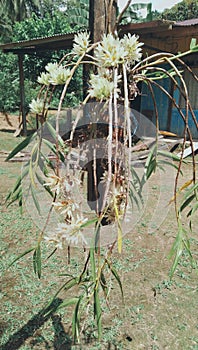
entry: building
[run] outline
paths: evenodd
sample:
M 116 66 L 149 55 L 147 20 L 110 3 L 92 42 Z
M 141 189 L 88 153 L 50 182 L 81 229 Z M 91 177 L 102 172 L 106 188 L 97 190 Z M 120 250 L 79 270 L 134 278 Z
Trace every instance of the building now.
M 144 47 L 143 52 L 145 57 L 153 54 L 166 52 L 174 54 L 189 51 L 192 38 L 198 40 L 198 19 L 193 19 L 180 22 L 174 22 L 159 20 L 150 22 L 138 23 L 133 23 L 119 27 L 119 36 L 129 33 L 139 35 L 140 41 L 144 43 Z M 27 54 L 35 54 L 51 50 L 58 50 L 69 49 L 73 46 L 74 33 L 68 33 L 41 38 L 37 38 L 30 40 L 0 45 L 0 49 L 6 53 L 11 52 L 18 55 L 19 59 L 19 68 L 21 92 L 21 105 L 23 124 L 23 129 L 26 130 L 26 118 L 24 108 L 24 101 L 25 97 L 23 71 L 23 57 Z M 182 137 L 184 130 L 184 122 L 175 104 L 167 96 L 162 90 L 167 91 L 174 99 L 175 103 L 179 105 L 185 119 L 186 115 L 185 101 L 180 90 L 170 79 L 165 78 L 160 81 L 161 89 L 156 86 L 153 89 L 157 104 L 159 123 L 160 129 L 172 132 Z M 189 93 L 189 98 L 193 111 L 188 113 L 189 123 L 193 138 L 198 138 L 198 131 L 197 127 L 198 121 L 198 90 L 197 86 L 198 80 L 193 74 L 198 74 L 198 52 L 185 55 L 182 59 L 192 70 L 185 69 L 179 60 L 175 63 L 178 69 L 182 69 Z M 143 83 L 139 88 L 142 94 L 132 103 L 132 108 L 138 110 L 154 122 L 156 118 L 155 108 L 151 94 L 147 85 Z M 181 81 L 178 80 L 178 83 L 181 87 Z M 167 68 L 168 65 L 161 68 Z

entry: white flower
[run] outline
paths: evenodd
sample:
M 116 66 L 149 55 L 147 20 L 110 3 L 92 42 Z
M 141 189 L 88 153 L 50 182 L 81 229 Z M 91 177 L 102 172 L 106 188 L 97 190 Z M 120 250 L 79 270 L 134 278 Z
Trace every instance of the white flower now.
M 72 53 L 75 55 L 80 56 L 84 54 L 87 50 L 90 42 L 89 39 L 89 34 L 87 32 L 83 32 L 83 33 L 76 34 L 74 38 L 74 43 Z
M 49 63 L 45 68 L 49 73 L 50 74 L 49 81 L 52 85 L 60 85 L 65 84 L 68 79 L 69 78 L 71 74 L 70 69 L 67 69 L 61 65 L 59 65 L 56 63 Z
M 103 40 L 102 41 L 95 50 L 95 56 L 98 61 L 99 65 L 103 67 L 117 67 L 119 64 L 124 62 L 124 59 L 127 54 L 127 52 L 125 52 L 125 49 L 118 38 L 114 38 L 112 34 L 108 34 L 103 36 Z
M 56 63 L 48 63 L 45 67 L 46 71 L 50 73 L 50 74 L 56 72 L 57 68 L 58 68 L 58 64 Z
M 32 101 L 29 105 L 30 109 L 32 113 L 41 114 L 43 113 L 44 109 L 44 100 L 42 100 L 38 98 L 35 100 L 34 98 Z M 48 108 L 46 105 L 45 108 Z
M 77 218 L 73 219 L 71 223 L 70 224 L 64 223 L 59 223 L 58 226 L 54 232 L 50 232 L 44 237 L 45 239 L 46 240 L 50 242 L 54 242 L 58 248 L 63 248 L 63 244 L 67 242 L 67 244 L 72 245 L 84 245 L 88 244 L 82 232 L 83 230 L 83 226 L 87 221 L 89 219 L 80 217 L 77 216 Z
M 62 179 L 59 177 L 53 174 L 49 174 L 47 177 L 48 182 L 44 183 L 43 186 L 46 186 L 50 187 L 50 190 L 57 193 L 58 194 L 60 193 L 62 184 Z
M 140 60 L 142 56 L 142 50 L 141 46 L 144 45 L 144 44 L 138 41 L 139 37 L 135 35 L 135 34 L 131 36 L 130 32 L 128 35 L 124 35 L 120 42 L 126 53 L 126 59 L 128 64 L 134 64 L 135 62 Z
M 37 79 L 39 83 L 44 85 L 49 86 L 50 84 L 50 74 L 48 73 L 41 73 L 41 76 Z
M 53 205 L 56 211 L 60 213 L 61 215 L 65 215 L 66 220 L 69 222 L 71 222 L 73 220 L 75 212 L 80 209 L 78 204 L 73 202 L 73 201 L 69 199 L 67 200 L 53 203 Z
M 91 77 L 90 81 L 91 87 L 89 90 L 91 97 L 94 97 L 101 101 L 101 100 L 108 99 L 113 91 L 114 89 L 114 83 L 106 78 L 99 75 L 91 75 Z

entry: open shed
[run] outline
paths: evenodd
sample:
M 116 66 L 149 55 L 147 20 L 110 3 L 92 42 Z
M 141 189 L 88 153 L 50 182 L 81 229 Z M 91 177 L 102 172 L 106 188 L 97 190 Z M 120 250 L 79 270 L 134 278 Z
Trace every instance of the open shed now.
M 180 22 L 174 22 L 159 20 L 150 22 L 138 23 L 134 23 L 120 26 L 119 31 L 120 36 L 129 33 L 139 35 L 140 42 L 144 42 L 143 55 L 149 55 L 158 52 L 170 52 L 175 54 L 189 50 L 191 39 L 194 38 L 198 40 L 198 18 Z M 37 38 L 29 40 L 9 43 L 0 45 L 0 49 L 5 53 L 11 52 L 18 55 L 20 82 L 21 105 L 23 128 L 25 134 L 27 130 L 24 104 L 25 100 L 24 81 L 23 62 L 24 55 L 28 55 L 32 54 L 36 55 L 46 51 L 53 50 L 53 51 L 71 49 L 72 47 L 75 33 L 67 33 L 54 35 L 49 37 Z M 176 110 L 160 91 L 156 91 L 158 103 L 160 128 L 164 130 L 170 131 L 182 136 L 183 130 L 183 125 Z M 134 108 L 139 110 L 150 119 L 154 120 L 154 108 L 146 86 L 142 86 L 142 96 L 135 104 Z M 184 72 L 189 90 L 190 100 L 198 121 L 198 106 L 197 85 L 197 81 L 193 80 L 189 72 Z M 198 56 L 196 52 L 195 54 L 185 56 L 184 60 L 191 68 L 196 73 L 198 73 Z M 166 90 L 175 96 L 178 102 L 183 103 L 181 96 L 168 81 L 168 79 L 164 79 L 162 83 Z M 191 130 L 195 138 L 198 138 L 198 133 L 196 125 L 190 120 Z

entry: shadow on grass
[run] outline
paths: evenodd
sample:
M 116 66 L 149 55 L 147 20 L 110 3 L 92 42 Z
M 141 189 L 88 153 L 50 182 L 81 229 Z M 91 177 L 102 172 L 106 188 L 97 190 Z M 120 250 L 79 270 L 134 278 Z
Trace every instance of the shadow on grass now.
M 38 313 L 31 319 L 20 329 L 11 336 L 7 342 L 7 343 L 1 346 L 0 350 L 16 350 L 20 348 L 28 338 L 32 337 L 37 330 L 48 320 L 51 319 L 54 330 L 54 343 L 53 341 L 54 350 L 70 350 L 72 345 L 71 339 L 65 331 L 63 326 L 61 322 L 61 318 L 57 315 L 53 315 L 59 305 L 61 304 L 62 300 L 58 298 L 50 305 L 49 309 L 43 309 Z M 33 339 L 30 344 L 33 346 L 39 343 L 43 342 L 47 350 L 52 348 L 50 346 L 43 336 L 39 335 L 39 340 Z

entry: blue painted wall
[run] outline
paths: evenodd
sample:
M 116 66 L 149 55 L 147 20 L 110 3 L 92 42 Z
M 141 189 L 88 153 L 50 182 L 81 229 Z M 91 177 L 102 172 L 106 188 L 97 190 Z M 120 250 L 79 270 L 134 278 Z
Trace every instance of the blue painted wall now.
M 176 134 L 180 137 L 183 137 L 184 126 L 184 122 L 182 118 L 177 109 L 173 106 L 169 98 L 158 88 L 154 86 L 153 90 L 156 101 L 159 116 L 159 126 L 160 130 L 172 132 Z M 156 120 L 153 100 L 147 84 L 143 83 L 142 88 L 141 104 L 141 108 L 140 112 L 144 115 L 147 115 L 150 120 L 156 125 Z M 191 113 L 189 111 L 189 125 L 193 138 L 198 139 L 198 131 L 192 117 Z M 171 93 L 171 83 L 170 79 L 163 79 L 160 81 L 158 81 L 163 88 L 168 92 Z M 178 89 L 176 89 L 173 94 L 173 96 L 177 103 L 179 103 L 180 93 Z M 198 110 L 195 110 L 194 112 L 196 116 L 198 122 Z M 172 110 L 170 117 L 170 121 L 169 123 L 168 116 L 170 110 Z M 182 110 L 185 116 L 185 109 Z

